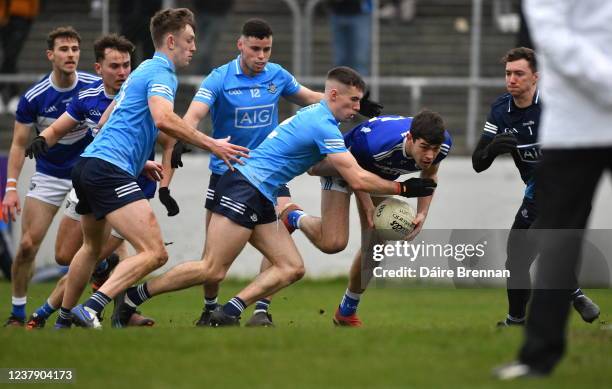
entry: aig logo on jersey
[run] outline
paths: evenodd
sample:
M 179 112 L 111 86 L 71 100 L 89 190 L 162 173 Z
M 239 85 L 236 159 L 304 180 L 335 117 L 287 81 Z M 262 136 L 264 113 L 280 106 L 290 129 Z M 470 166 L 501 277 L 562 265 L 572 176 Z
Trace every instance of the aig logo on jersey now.
M 538 142 L 533 144 L 521 145 L 517 146 L 517 150 L 520 158 L 523 162 L 533 163 L 538 161 L 542 155 L 542 152 L 540 148 Z
M 249 107 L 241 107 L 235 109 L 235 128 L 256 128 L 270 126 L 272 123 L 275 105 L 270 103 L 269 105 L 265 105 Z

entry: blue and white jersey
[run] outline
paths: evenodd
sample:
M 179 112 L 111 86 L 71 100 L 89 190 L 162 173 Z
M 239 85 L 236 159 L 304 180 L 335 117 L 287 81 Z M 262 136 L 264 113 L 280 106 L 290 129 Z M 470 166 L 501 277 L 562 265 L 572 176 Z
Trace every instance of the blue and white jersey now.
M 346 146 L 354 156 L 362 168 L 388 180 L 396 180 L 400 175 L 421 171 L 411 156 L 407 155 L 405 150 L 406 136 L 410 131 L 412 118 L 395 115 L 384 115 L 369 120 L 360 124 L 345 134 L 344 139 Z M 452 144 L 452 140 L 449 133 L 445 130 L 445 139 L 433 164 L 438 164 L 449 154 Z
M 101 80 L 92 86 L 82 90 L 78 94 L 77 99 L 72 101 L 67 107 L 66 112 L 71 118 L 80 123 L 84 123 L 89 129 L 91 135 L 89 135 L 90 141 L 95 137 L 96 133 L 94 132 L 103 113 L 111 103 L 116 95 L 108 95 L 105 91 L 103 82 Z M 152 181 L 142 174 L 137 178 L 137 183 L 144 193 L 146 198 L 150 198 L 154 197 L 156 189 L 156 182 Z M 154 151 L 149 155 L 149 160 L 154 160 L 155 155 Z
M 102 159 L 120 168 L 135 177 L 141 172 L 145 163 L 153 150 L 158 133 L 148 105 L 148 99 L 153 96 L 160 96 L 173 103 L 177 87 L 177 81 L 174 64 L 162 53 L 156 52 L 153 58 L 145 61 L 133 72 L 123 84 L 116 98 L 115 108 L 109 119 L 93 142 L 86 148 L 82 156 Z
M 273 63 L 268 63 L 262 72 L 252 77 L 243 73 L 240 66 L 240 55 L 232 61 L 213 70 L 209 76 L 204 79 L 193 100 L 207 104 L 210 108 L 213 127 L 213 137 L 218 139 L 231 136 L 231 143 L 255 149 L 278 124 L 278 102 L 281 96 L 293 95 L 298 92 L 301 86 L 291 74 L 280 65 Z M 215 155 L 211 155 L 209 167 L 214 174 L 221 174 L 227 170 L 226 164 Z
M 541 155 L 540 145 L 538 142 L 538 130 L 540 122 L 541 108 L 540 90 L 537 90 L 534 96 L 532 104 L 525 108 L 520 108 L 515 105 L 511 93 L 506 93 L 498 97 L 492 105 L 483 130 L 482 137 L 492 138 L 498 134 L 509 132 L 514 134 L 518 142 L 517 150 L 511 153 L 516 166 L 520 173 L 522 179 L 526 185 L 525 196 L 530 199 L 534 199 L 535 189 L 535 183 L 534 172 Z
M 275 204 L 279 187 L 305 172 L 309 168 L 321 160 L 328 154 L 347 152 L 341 133 L 338 127 L 339 123 L 334 117 L 325 100 L 317 104 L 310 105 L 299 110 L 296 115 L 286 120 L 273 130 L 263 142 L 255 149 L 250 152 L 250 158 L 245 159 L 245 165 L 239 165 L 235 166 L 263 195 Z
M 66 111 L 66 107 L 76 96 L 78 91 L 89 86 L 98 81 L 99 77 L 83 72 L 77 71 L 74 84 L 67 88 L 59 88 L 54 84 L 50 73 L 28 89 L 20 99 L 16 113 L 16 121 L 25 125 L 33 126 L 37 135 L 41 133 Z M 58 143 L 49 149 L 47 154 L 36 159 L 36 171 L 48 175 L 64 179 L 69 179 L 71 170 L 85 147 L 91 140 L 87 127 L 80 122 L 74 129 L 58 141 Z
M 101 80 L 92 85 L 79 91 L 77 97 L 66 107 L 66 113 L 74 120 L 86 126 L 89 130 L 91 134 L 95 136 L 94 131 L 97 127 L 98 122 L 106 109 L 111 103 L 115 96 L 106 94 L 103 81 Z

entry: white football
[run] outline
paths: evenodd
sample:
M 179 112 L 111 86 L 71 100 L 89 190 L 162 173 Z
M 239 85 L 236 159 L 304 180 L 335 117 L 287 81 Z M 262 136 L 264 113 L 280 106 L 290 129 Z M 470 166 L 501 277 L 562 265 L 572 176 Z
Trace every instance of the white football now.
M 387 198 L 377 206 L 374 215 L 374 225 L 379 237 L 383 240 L 402 240 L 414 229 L 413 222 L 417 213 L 412 206 L 406 202 L 396 198 Z

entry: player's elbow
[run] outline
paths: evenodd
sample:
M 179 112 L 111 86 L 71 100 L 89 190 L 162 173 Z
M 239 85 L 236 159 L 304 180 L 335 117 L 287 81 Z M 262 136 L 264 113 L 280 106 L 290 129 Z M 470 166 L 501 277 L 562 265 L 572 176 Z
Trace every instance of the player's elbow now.
M 356 174 L 349 177 L 344 177 L 347 182 L 353 191 L 360 191 L 367 192 L 371 190 L 371 188 L 367 182 L 367 174 L 365 171 L 361 171 Z

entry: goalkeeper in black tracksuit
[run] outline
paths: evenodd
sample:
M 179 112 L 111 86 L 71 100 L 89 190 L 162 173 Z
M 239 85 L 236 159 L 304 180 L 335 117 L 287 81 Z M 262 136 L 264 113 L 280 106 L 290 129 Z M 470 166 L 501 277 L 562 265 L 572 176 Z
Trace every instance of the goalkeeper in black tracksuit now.
M 510 153 L 526 187 L 523 201 L 517 213 L 508 238 L 506 267 L 511 274 L 507 281 L 507 291 L 509 307 L 508 314 L 505 320 L 499 322 L 497 326 L 524 325 L 527 305 L 531 294 L 530 266 L 537 254 L 535 242 L 531 242 L 527 231 L 537 218 L 537 209 L 535 203 L 535 192 L 534 171 L 541 155 L 538 140 L 538 130 L 542 101 L 537 85 L 538 76 L 536 58 L 533 50 L 526 48 L 516 48 L 510 50 L 501 61 L 505 64 L 507 92 L 496 99 L 492 105 L 479 142 L 472 156 L 473 168 L 479 173 L 487 169 L 498 155 Z M 599 308 L 579 289 L 576 279 L 576 287 L 572 294 L 573 304 L 585 322 L 593 322 L 599 315 Z

